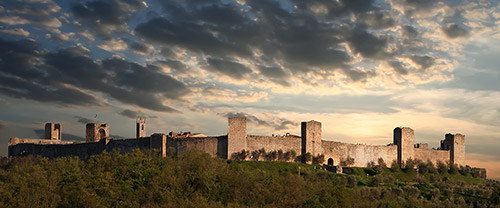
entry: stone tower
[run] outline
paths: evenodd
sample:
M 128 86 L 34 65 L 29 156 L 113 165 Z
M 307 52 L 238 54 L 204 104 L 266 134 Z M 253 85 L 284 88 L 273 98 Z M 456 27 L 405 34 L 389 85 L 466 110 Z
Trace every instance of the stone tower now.
M 231 117 L 229 118 L 228 119 L 228 147 L 227 145 L 228 158 L 231 159 L 233 154 L 234 153 L 241 152 L 241 150 L 246 149 L 247 149 L 246 130 L 246 118 L 240 117 Z
M 139 138 L 146 137 L 146 123 L 145 119 L 141 118 L 138 118 L 136 121 L 136 138 Z
M 450 162 L 456 164 L 461 165 L 465 165 L 465 136 L 461 134 L 453 134 L 449 133 L 445 135 L 445 140 L 441 140 L 441 149 L 450 151 Z
M 398 127 L 394 129 L 393 140 L 394 144 L 397 145 L 397 161 L 400 166 L 403 166 L 405 161 L 410 158 L 414 158 L 414 130 L 408 127 Z
M 61 130 L 61 126 L 60 124 L 50 123 L 46 123 L 45 126 L 45 139 L 52 140 L 61 140 L 61 134 L 62 134 Z
M 301 151 L 302 155 L 306 154 L 308 152 L 312 154 L 312 156 L 315 156 L 324 152 L 323 151 L 321 144 L 322 135 L 321 122 L 320 122 L 312 120 L 310 121 L 301 123 L 301 129 L 302 147 Z
M 101 140 L 103 138 L 109 137 L 109 126 L 108 124 L 104 124 L 88 123 L 86 126 L 86 142 L 97 142 Z

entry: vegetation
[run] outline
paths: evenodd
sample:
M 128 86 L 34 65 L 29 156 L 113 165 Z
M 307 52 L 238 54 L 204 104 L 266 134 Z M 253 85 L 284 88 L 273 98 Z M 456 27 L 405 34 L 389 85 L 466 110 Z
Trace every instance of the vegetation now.
M 385 162 L 379 160 L 376 169 L 349 167 L 353 174 L 337 174 L 306 164 L 275 161 L 253 161 L 225 160 L 212 157 L 204 153 L 193 151 L 174 157 L 163 158 L 152 152 L 133 151 L 127 154 L 121 155 L 117 152 L 96 155 L 87 160 L 81 160 L 76 157 L 49 160 L 42 157 L 0 158 L 0 207 L 416 207 L 491 207 L 500 205 L 500 182 L 484 179 L 484 170 L 458 166 L 457 171 L 450 171 L 450 166 L 442 173 L 431 173 L 428 162 L 414 162 L 421 169 L 421 164 L 425 164 L 427 169 L 426 173 L 414 171 L 387 168 Z M 287 154 L 276 152 L 278 158 Z M 245 151 L 242 156 L 254 155 Z M 483 178 L 480 184 L 479 173 Z

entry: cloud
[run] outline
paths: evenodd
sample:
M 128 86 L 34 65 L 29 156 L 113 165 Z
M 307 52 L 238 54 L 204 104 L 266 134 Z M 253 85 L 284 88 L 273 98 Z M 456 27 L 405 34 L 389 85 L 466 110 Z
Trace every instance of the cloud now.
M 154 49 L 154 47 L 150 44 L 143 43 L 139 42 L 133 42 L 130 46 L 130 47 L 134 53 L 145 55 L 150 54 Z
M 10 25 L 22 25 L 27 24 L 40 25 L 49 28 L 58 28 L 62 26 L 62 23 L 56 18 L 54 14 L 58 13 L 61 9 L 55 2 L 51 1 L 40 2 L 18 1 L 9 1 L 7 2 L 3 2 L 4 10 L 0 16 L 0 22 Z
M 448 38 L 453 39 L 461 37 L 465 37 L 469 34 L 468 30 L 456 24 L 451 24 L 447 26 L 444 26 L 441 28 L 442 30 Z
M 0 67 L 4 70 L 0 74 L 0 92 L 11 97 L 29 99 L 44 102 L 53 102 L 65 105 L 106 105 L 103 99 L 97 97 L 95 93 L 103 93 L 118 101 L 157 111 L 174 112 L 179 112 L 165 103 L 167 99 L 174 100 L 179 99 L 190 92 L 188 86 L 169 75 L 162 73 L 159 67 L 152 65 L 143 66 L 135 63 L 129 62 L 117 57 L 113 57 L 97 62 L 88 56 L 88 49 L 78 46 L 42 54 L 39 51 L 37 42 L 32 40 L 6 41 L 0 38 Z
M 232 77 L 236 79 L 243 79 L 246 75 L 251 73 L 253 71 L 252 70 L 242 64 L 236 62 L 228 61 L 220 59 L 209 58 L 207 61 L 209 65 L 208 70 L 212 71 Z
M 16 28 L 12 29 L 4 29 L 0 30 L 0 34 L 1 33 L 12 35 L 28 37 L 30 34 L 30 33 L 22 28 Z
M 241 112 L 226 112 L 228 113 L 224 113 L 218 114 L 224 117 L 230 118 L 233 117 L 242 117 L 247 119 L 247 121 L 256 125 L 263 127 L 269 127 L 273 128 L 274 131 L 286 130 L 299 125 L 299 123 L 288 120 L 288 119 L 276 117 L 271 115 L 263 115 L 267 118 L 261 119 L 253 115 Z
M 159 118 L 156 116 L 151 116 L 147 115 L 141 111 L 135 111 L 127 109 L 125 109 L 119 113 L 121 115 L 129 118 L 136 119 L 140 117 L 145 118 Z
M 100 121 L 96 120 L 83 117 L 79 116 L 74 116 L 74 118 L 77 118 L 77 122 L 82 124 L 95 123 L 100 123 Z
M 0 129 L 2 129 L 8 126 L 7 122 L 3 121 L 0 121 Z
M 113 32 L 122 32 L 127 31 L 128 27 L 127 22 L 137 10 L 147 8 L 147 6 L 140 1 L 136 0 L 121 0 L 103 1 L 98 0 L 94 1 L 82 2 L 73 5 L 71 9 L 72 12 L 75 17 L 92 27 L 94 32 L 101 34 L 109 34 Z
M 124 40 L 120 39 L 110 38 L 105 38 L 101 40 L 104 43 L 100 45 L 97 45 L 97 47 L 109 52 L 114 51 L 121 51 L 127 49 L 128 45 L 127 44 Z

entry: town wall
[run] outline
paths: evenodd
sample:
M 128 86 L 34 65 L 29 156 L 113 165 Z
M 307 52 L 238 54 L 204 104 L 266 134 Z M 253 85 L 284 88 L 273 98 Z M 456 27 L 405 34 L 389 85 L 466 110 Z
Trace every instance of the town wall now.
M 309 153 L 313 156 L 324 155 L 324 164 L 328 163 L 329 158 L 333 160 L 333 164 L 336 165 L 350 157 L 354 159 L 352 166 L 366 166 L 371 162 L 377 163 L 378 159 L 382 158 L 388 165 L 395 160 L 402 166 L 405 161 L 409 159 L 429 160 L 435 163 L 439 160 L 444 162 L 450 161 L 460 165 L 465 165 L 465 136 L 460 134 L 447 134 L 441 142 L 441 150 L 433 150 L 428 148 L 428 144 L 414 144 L 414 131 L 407 127 L 398 127 L 394 129 L 393 143 L 386 145 L 370 145 L 352 144 L 322 140 L 321 123 L 317 121 L 302 122 L 301 129 L 301 137 L 288 134 L 284 136 L 258 136 L 246 134 L 246 118 L 228 118 L 228 135 L 209 137 L 199 133 L 177 134 L 154 134 L 149 137 L 142 137 L 135 139 L 114 139 L 109 137 L 109 126 L 105 124 L 87 124 L 87 143 L 82 143 L 67 141 L 55 140 L 51 137 L 46 139 L 28 139 L 12 138 L 9 142 L 9 156 L 39 155 L 52 158 L 56 157 L 75 156 L 82 158 L 87 158 L 94 154 L 98 154 L 105 150 L 112 151 L 118 149 L 122 154 L 137 149 L 145 150 L 152 149 L 159 152 L 163 156 L 170 154 L 174 155 L 196 149 L 221 158 L 230 159 L 243 150 L 251 152 L 263 149 L 267 152 L 282 150 L 283 152 L 294 151 L 299 155 Z M 50 130 L 59 128 L 53 128 L 53 125 L 49 124 Z
M 437 161 L 441 161 L 445 163 L 450 160 L 450 151 L 446 150 L 436 150 L 424 148 L 414 148 L 414 159 L 420 160 L 426 163 L 429 159 L 434 165 L 437 164 Z
M 50 143 L 46 142 L 32 143 L 19 143 L 9 146 L 9 156 L 22 156 L 31 155 L 52 158 L 73 156 L 77 156 L 82 159 L 86 159 L 93 155 L 102 153 L 105 150 L 109 152 L 116 150 L 118 150 L 122 153 L 130 152 L 136 149 L 146 150 L 151 149 L 155 149 L 162 153 L 166 151 L 166 140 L 164 144 L 161 137 L 159 138 L 159 142 L 157 137 L 145 137 L 138 139 L 102 139 L 98 142 L 74 143 Z
M 295 136 L 263 136 L 247 135 L 247 149 L 245 150 L 252 151 L 256 151 L 260 149 L 264 148 L 266 152 L 282 150 L 283 152 L 287 152 L 293 150 L 299 155 L 301 151 L 301 144 L 302 140 L 301 137 Z
M 393 160 L 397 160 L 397 146 L 392 144 L 390 145 L 373 145 L 351 144 L 339 142 L 329 141 L 323 140 L 322 145 L 323 153 L 325 157 L 325 163 L 327 163 L 328 159 L 332 158 L 335 165 L 339 165 L 341 161 L 346 159 L 350 157 L 354 159 L 354 163 L 352 166 L 366 167 L 369 162 L 374 162 L 375 164 L 378 162 L 378 158 L 382 158 L 388 166 Z
M 186 152 L 190 150 L 199 150 L 209 154 L 212 156 L 216 156 L 222 158 L 227 158 L 227 152 L 228 140 L 226 136 L 222 136 L 218 137 L 198 137 L 176 138 L 167 138 L 167 151 L 172 150 L 176 150 L 175 154 L 181 154 Z

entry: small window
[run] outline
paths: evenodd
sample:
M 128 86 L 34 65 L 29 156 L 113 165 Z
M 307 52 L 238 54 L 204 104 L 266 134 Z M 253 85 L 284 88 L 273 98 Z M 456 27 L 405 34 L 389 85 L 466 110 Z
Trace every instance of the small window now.
M 144 125 L 141 125 L 141 130 L 144 130 Z

